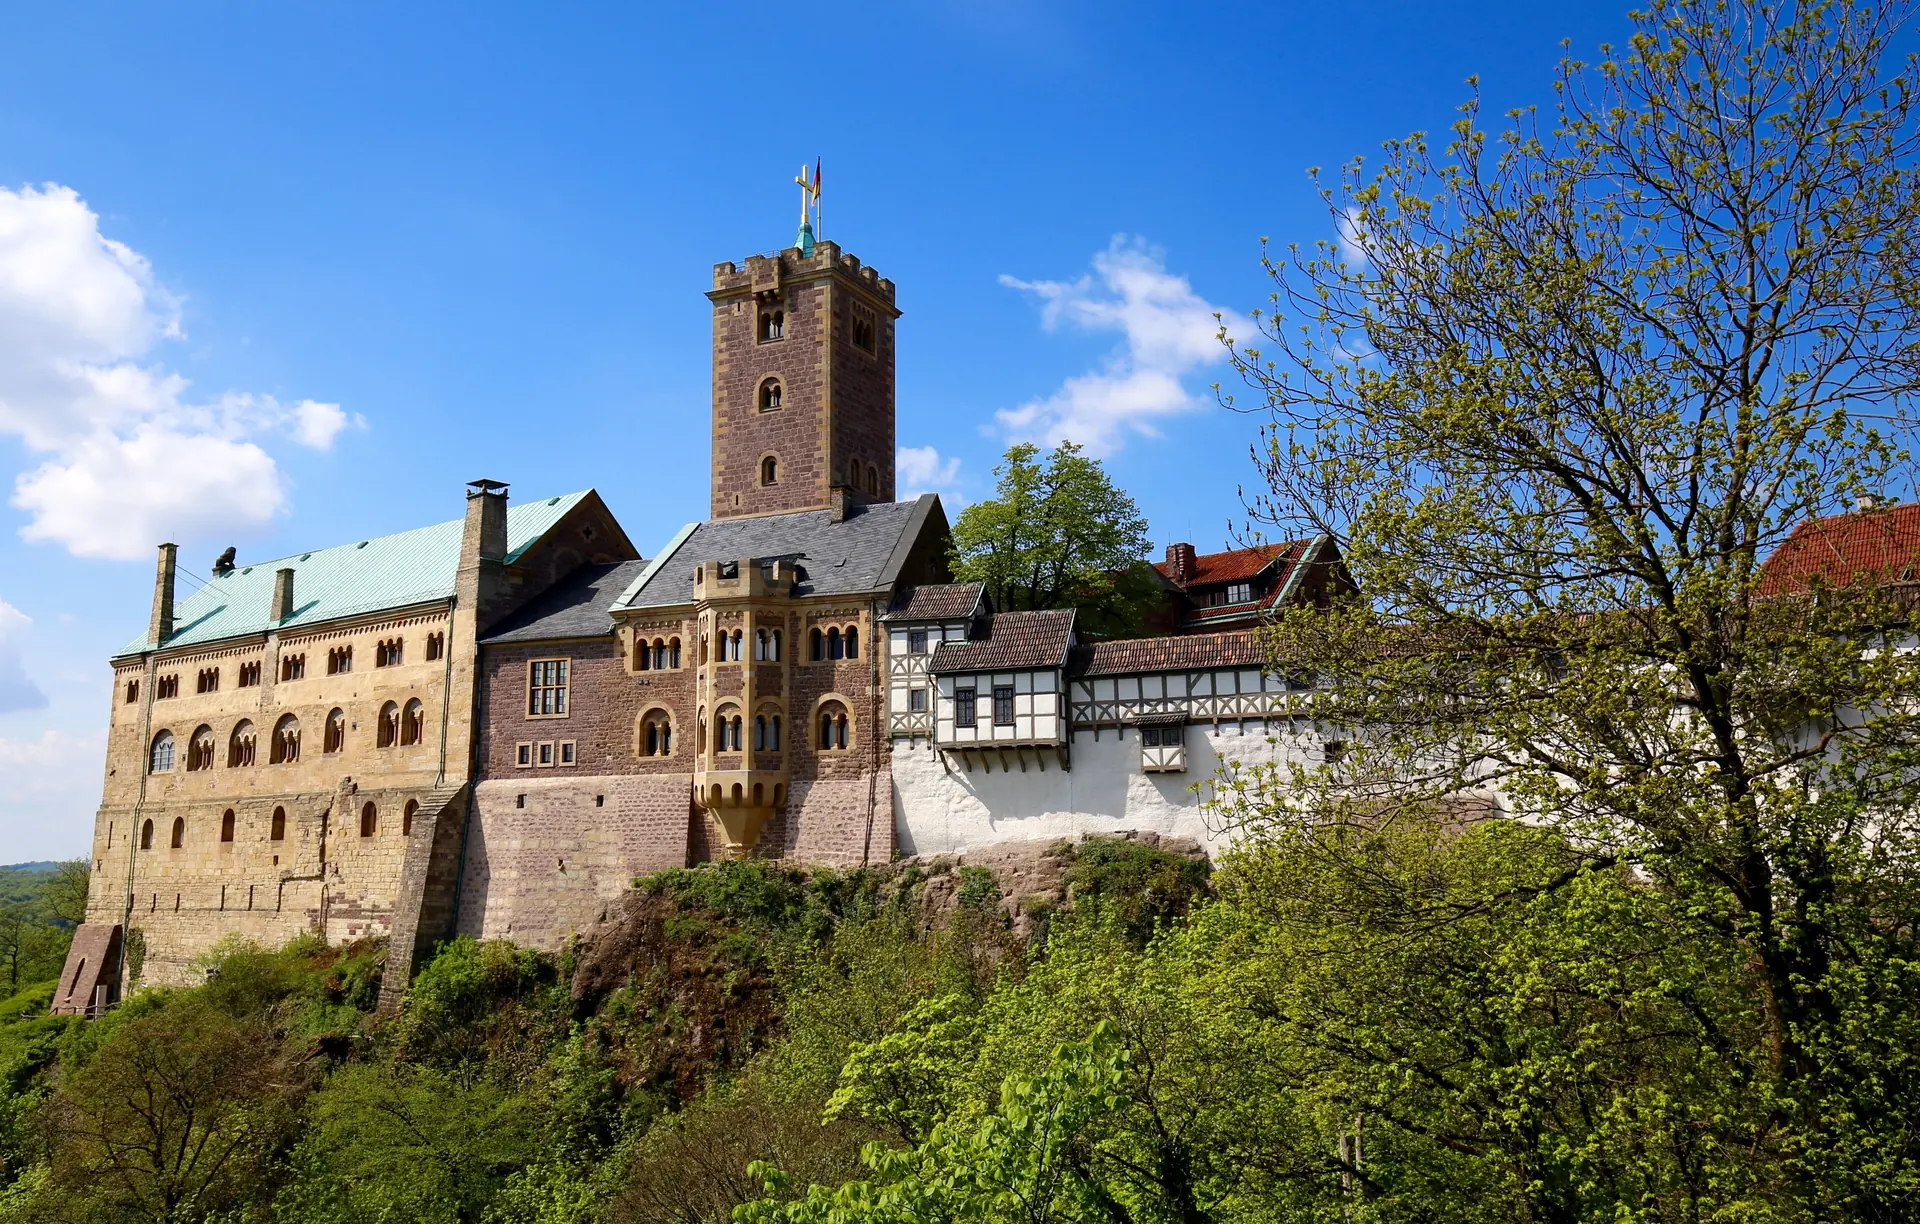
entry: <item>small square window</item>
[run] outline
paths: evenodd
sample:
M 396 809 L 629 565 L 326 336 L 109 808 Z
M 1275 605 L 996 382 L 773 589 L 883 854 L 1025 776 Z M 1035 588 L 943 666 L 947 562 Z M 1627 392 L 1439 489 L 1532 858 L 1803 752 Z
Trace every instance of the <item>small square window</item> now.
M 537 745 L 537 763 L 543 767 L 552 766 L 555 762 L 555 745 L 551 742 L 542 742 Z
M 559 763 L 563 765 L 575 765 L 575 743 L 571 741 L 559 742 Z
M 910 630 L 908 636 L 908 648 L 910 654 L 921 655 L 927 654 L 928 635 L 926 630 Z
M 924 712 L 927 708 L 927 690 L 915 688 L 909 692 L 909 710 L 913 712 Z
M 516 767 L 529 767 L 532 763 L 532 756 L 533 746 L 529 743 L 521 743 L 516 746 Z

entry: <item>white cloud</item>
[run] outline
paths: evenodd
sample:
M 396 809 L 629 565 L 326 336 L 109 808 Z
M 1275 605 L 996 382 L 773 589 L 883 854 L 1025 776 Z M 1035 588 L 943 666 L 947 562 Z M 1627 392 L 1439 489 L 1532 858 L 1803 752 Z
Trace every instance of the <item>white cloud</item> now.
M 952 497 L 956 490 L 961 462 L 958 457 L 943 457 L 934 446 L 898 447 L 896 453 L 896 483 L 902 500 L 914 498 L 925 492 L 939 492 Z
M 1348 265 L 1350 271 L 1357 273 L 1364 271 L 1371 265 L 1364 244 L 1364 237 L 1361 227 L 1361 211 L 1357 206 L 1349 205 L 1341 213 L 1335 223 L 1337 249 L 1341 259 Z
M 1121 333 L 1122 343 L 1096 370 L 1069 378 L 1051 395 L 996 414 L 1001 427 L 1011 436 L 1048 443 L 1067 439 L 1083 444 L 1092 455 L 1103 455 L 1117 448 L 1129 434 L 1158 437 L 1160 420 L 1204 407 L 1205 401 L 1188 390 L 1183 379 L 1197 369 L 1224 361 L 1227 353 L 1218 340 L 1219 318 L 1228 313 L 1195 294 L 1186 277 L 1167 272 L 1161 251 L 1120 235 L 1093 259 L 1092 272 L 1073 282 L 1025 281 L 1003 274 L 1000 283 L 1035 295 L 1043 301 L 1042 323 L 1050 331 L 1065 325 L 1088 331 Z
M 48 698 L 28 676 L 24 668 L 21 639 L 32 624 L 30 617 L 0 598 L 0 714 L 47 707 Z
M 365 424 L 336 405 L 307 400 L 289 406 L 270 396 L 233 392 L 208 401 L 189 398 L 189 381 L 151 359 L 158 343 L 182 338 L 178 301 L 156 282 L 147 259 L 99 233 L 98 218 L 72 188 L 52 185 L 0 191 L 0 432 L 15 435 L 42 460 L 17 478 L 13 504 L 31 515 L 22 537 L 61 545 L 78 556 L 143 558 L 156 543 L 259 528 L 286 505 L 284 481 L 266 446 L 286 439 L 326 450 L 343 427 Z

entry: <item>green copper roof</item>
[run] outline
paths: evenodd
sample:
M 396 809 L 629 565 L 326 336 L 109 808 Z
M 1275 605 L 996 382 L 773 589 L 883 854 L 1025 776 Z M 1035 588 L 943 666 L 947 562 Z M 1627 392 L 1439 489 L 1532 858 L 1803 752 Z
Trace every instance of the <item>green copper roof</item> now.
M 453 595 L 464 522 L 458 519 L 357 542 L 242 566 L 225 575 L 204 579 L 182 569 L 176 597 L 175 629 L 163 645 L 169 649 L 264 633 L 273 626 L 269 622 L 276 569 L 293 568 L 294 612 L 277 626 L 282 629 L 306 626 L 339 618 L 448 599 Z M 508 507 L 508 563 L 513 562 L 590 493 L 583 491 Z M 126 645 L 117 657 L 154 649 L 146 634 Z

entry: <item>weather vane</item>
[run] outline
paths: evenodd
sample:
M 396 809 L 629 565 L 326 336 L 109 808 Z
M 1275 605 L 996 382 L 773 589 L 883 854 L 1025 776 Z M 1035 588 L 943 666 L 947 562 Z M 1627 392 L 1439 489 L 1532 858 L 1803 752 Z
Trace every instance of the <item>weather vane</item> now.
M 802 211 L 799 234 L 795 242 L 803 257 L 811 257 L 817 239 L 820 235 L 821 163 L 817 157 L 810 179 L 804 163 L 794 181 L 801 187 Z

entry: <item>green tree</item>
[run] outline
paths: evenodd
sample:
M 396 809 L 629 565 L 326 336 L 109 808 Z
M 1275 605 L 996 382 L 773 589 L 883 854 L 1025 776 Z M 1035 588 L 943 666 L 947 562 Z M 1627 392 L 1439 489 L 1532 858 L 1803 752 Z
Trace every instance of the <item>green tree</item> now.
M 50 1177 L 40 1197 L 59 1205 L 58 1218 L 153 1221 L 157 1224 L 188 1224 L 262 1199 L 273 1163 L 291 1137 L 306 1084 L 303 1068 L 285 1057 L 279 1038 L 256 1018 L 240 1019 L 193 999 L 167 1000 L 112 1023 L 112 1029 L 89 1059 L 68 1071 L 45 1111 L 53 1146 Z
M 1082 454 L 1078 445 L 1065 441 L 1043 458 L 1037 446 L 1023 442 L 1008 449 L 997 472 L 996 496 L 964 508 L 953 528 L 953 570 L 957 581 L 980 581 L 999 610 L 1076 608 L 1084 632 L 1118 635 L 1140 632 L 1144 616 L 1162 596 L 1163 586 L 1145 558 L 1150 549 L 1147 523 L 1129 496 L 1114 486 L 1101 463 Z
M 1287 611 L 1271 638 L 1276 668 L 1322 677 L 1310 712 L 1353 737 L 1339 765 L 1290 777 L 1250 770 L 1235 815 L 1250 836 L 1280 836 L 1304 812 L 1332 825 L 1469 815 L 1496 788 L 1512 810 L 1560 830 L 1585 859 L 1559 878 L 1624 868 L 1670 897 L 1674 937 L 1699 942 L 1691 970 L 1732 966 L 1733 989 L 1690 980 L 1704 1025 L 1729 1047 L 1726 1074 L 1755 1077 L 1754 1155 L 1790 1174 L 1799 1210 L 1826 1218 L 1896 1218 L 1920 1202 L 1920 1069 L 1910 1055 L 1920 1004 L 1914 818 L 1920 807 L 1915 655 L 1872 647 L 1909 622 L 1901 604 L 1870 582 L 1796 599 L 1763 586 L 1762 560 L 1799 524 L 1890 490 L 1905 470 L 1906 406 L 1920 386 L 1920 285 L 1911 256 L 1920 222 L 1914 63 L 1886 61 L 1911 5 L 1686 2 L 1638 12 L 1631 41 L 1592 67 L 1566 61 L 1550 120 L 1525 111 L 1491 141 L 1470 103 L 1441 152 L 1420 135 L 1388 144 L 1383 168 L 1366 178 L 1356 162 L 1326 195 L 1345 247 L 1273 259 L 1276 304 L 1259 347 L 1235 355 L 1270 417 L 1261 514 L 1288 527 L 1333 532 L 1368 603 L 1327 613 Z

